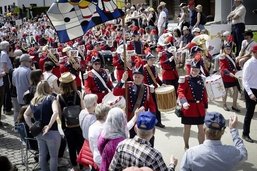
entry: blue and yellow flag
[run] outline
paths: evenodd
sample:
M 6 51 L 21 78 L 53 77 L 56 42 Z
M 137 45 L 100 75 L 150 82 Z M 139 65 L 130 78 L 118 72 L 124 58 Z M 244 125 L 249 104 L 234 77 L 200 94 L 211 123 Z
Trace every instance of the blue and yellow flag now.
M 124 15 L 124 12 L 120 9 L 117 6 L 112 0 L 59 0 L 52 4 L 47 13 L 48 16 L 57 33 L 60 42 L 63 43 L 79 37 L 84 35 L 88 30 L 95 26 L 111 20 L 116 19 Z

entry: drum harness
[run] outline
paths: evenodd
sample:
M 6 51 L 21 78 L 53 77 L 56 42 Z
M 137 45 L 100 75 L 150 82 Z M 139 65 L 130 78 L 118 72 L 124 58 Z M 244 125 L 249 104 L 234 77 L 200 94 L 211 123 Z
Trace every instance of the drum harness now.
M 149 65 L 146 64 L 145 66 L 150 76 L 154 83 L 154 84 L 158 85 L 158 84 L 149 66 Z
M 93 69 L 92 70 L 93 74 L 100 80 L 103 85 L 108 91 L 108 92 L 112 92 L 111 91 L 106 84 L 102 77 Z

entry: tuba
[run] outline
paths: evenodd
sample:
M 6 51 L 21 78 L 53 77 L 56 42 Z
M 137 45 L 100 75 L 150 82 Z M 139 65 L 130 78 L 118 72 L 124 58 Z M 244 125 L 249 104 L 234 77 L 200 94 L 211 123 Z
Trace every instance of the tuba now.
M 57 52 L 56 49 L 51 49 L 47 52 L 50 52 L 48 54 L 48 58 L 57 66 L 59 66 L 59 60 L 57 56 Z

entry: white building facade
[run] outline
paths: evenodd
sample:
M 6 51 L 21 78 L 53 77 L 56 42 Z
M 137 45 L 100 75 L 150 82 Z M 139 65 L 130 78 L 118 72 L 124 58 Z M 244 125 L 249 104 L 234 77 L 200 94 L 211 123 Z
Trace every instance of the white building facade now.
M 16 7 L 17 6 L 21 8 L 22 8 L 23 4 L 26 7 L 30 7 L 30 4 L 34 4 L 39 7 L 45 6 L 49 6 L 54 2 L 56 1 L 54 0 L 0 0 L 0 8 L 1 8 L 0 10 L 2 14 L 3 14 L 9 11 L 7 10 L 10 9 L 14 2 Z

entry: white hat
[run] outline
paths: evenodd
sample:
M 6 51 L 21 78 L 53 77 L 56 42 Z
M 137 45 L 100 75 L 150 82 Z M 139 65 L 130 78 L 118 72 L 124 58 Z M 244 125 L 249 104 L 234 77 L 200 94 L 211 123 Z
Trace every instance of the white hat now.
M 224 31 L 226 32 L 223 32 L 222 36 L 225 36 L 223 37 L 228 36 L 230 35 L 230 32 L 228 31 Z
M 69 51 L 73 49 L 69 46 L 68 46 L 64 48 L 63 48 L 62 52 L 64 53 Z
M 197 32 L 201 33 L 200 32 L 201 30 L 197 27 L 193 29 L 192 32 L 192 33 Z
M 186 26 L 184 26 L 182 30 L 185 31 L 183 30 L 188 30 L 190 29 Z
M 160 6 L 165 6 L 167 4 L 165 2 L 161 1 L 159 5 Z

